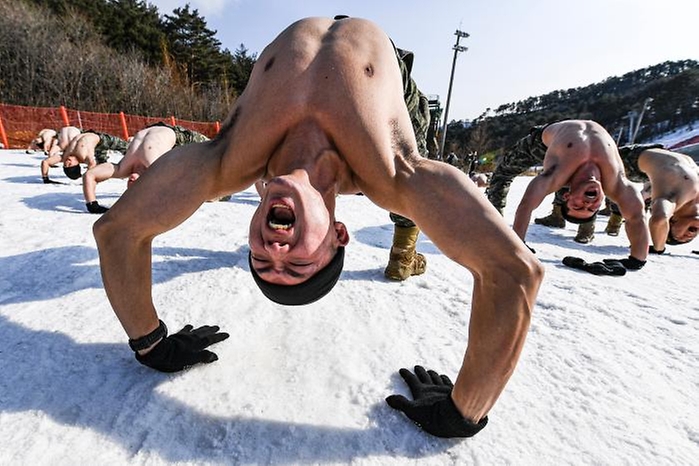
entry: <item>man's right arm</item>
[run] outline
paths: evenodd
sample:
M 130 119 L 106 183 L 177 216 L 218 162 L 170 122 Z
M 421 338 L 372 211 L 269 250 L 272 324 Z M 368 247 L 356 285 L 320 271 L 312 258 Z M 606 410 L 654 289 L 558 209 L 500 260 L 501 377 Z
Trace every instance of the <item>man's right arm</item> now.
M 49 168 L 53 165 L 60 163 L 62 161 L 62 157 L 56 153 L 55 155 L 51 155 L 41 161 L 41 175 L 45 182 L 48 178 L 49 174 Z
M 192 144 L 180 148 L 153 164 L 133 187 L 127 190 L 108 212 L 95 223 L 93 229 L 99 252 L 101 271 L 106 294 L 117 316 L 130 339 L 137 339 L 149 334 L 158 328 L 159 320 L 152 298 L 151 255 L 151 243 L 153 238 L 159 234 L 175 227 L 189 217 L 204 201 L 217 195 L 216 184 L 220 161 L 218 156 L 205 153 L 201 144 Z M 177 202 L 161 202 L 165 199 L 177 199 Z
M 88 204 L 96 200 L 96 187 L 97 183 L 104 181 L 114 176 L 117 176 L 118 170 L 118 166 L 110 163 L 104 163 L 95 166 L 87 170 L 83 176 L 83 190 L 85 201 Z
M 542 203 L 544 199 L 552 190 L 552 178 L 545 173 L 543 173 L 530 181 L 517 209 L 513 224 L 513 231 L 525 242 L 526 235 L 531 218 L 532 212 Z

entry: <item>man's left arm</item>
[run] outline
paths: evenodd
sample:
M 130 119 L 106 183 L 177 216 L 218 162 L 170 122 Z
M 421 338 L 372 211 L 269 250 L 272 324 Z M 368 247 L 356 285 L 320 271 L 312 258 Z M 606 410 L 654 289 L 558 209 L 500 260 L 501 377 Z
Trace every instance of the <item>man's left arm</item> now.
M 664 198 L 656 198 L 651 203 L 651 215 L 649 221 L 649 228 L 652 244 L 655 251 L 660 252 L 665 250 L 667 238 L 670 228 L 669 220 L 672 216 L 676 208 L 676 204 L 668 199 Z
M 544 172 L 530 181 L 520 202 L 517 209 L 513 225 L 513 230 L 524 242 L 533 211 L 542 203 L 544 199 L 552 190 L 552 178 Z
M 412 219 L 445 255 L 469 270 L 474 278 L 468 342 L 462 365 L 453 388 L 443 377 L 430 377 L 439 387 L 428 386 L 423 390 L 413 377 L 402 371 L 415 397 L 424 391 L 429 394 L 418 404 L 406 404 L 400 396 L 389 397 L 388 401 L 391 406 L 402 411 L 431 434 L 444 437 L 463 437 L 473 435 L 484 425 L 486 418 L 514 371 L 525 340 L 538 289 L 543 278 L 543 267 L 466 175 L 450 165 L 422 159 L 416 166 L 413 173 L 397 177 L 396 192 L 390 193 L 384 206 Z M 456 427 L 454 419 L 461 419 L 462 425 Z M 453 417 L 454 406 L 459 415 Z M 418 381 L 425 379 L 417 374 Z
M 641 262 L 645 262 L 648 254 L 648 250 L 650 242 L 650 236 L 645 216 L 645 206 L 640 192 L 630 183 L 626 183 L 619 190 L 615 200 L 618 205 L 625 222 L 625 230 L 630 243 L 630 256 Z

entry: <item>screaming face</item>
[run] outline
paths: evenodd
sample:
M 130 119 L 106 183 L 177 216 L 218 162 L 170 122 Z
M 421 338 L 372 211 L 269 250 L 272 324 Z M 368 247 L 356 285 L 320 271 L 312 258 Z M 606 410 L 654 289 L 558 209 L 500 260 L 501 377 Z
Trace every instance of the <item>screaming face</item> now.
M 342 245 L 336 231 L 336 226 L 340 222 L 333 222 L 321 195 L 307 182 L 307 178 L 290 175 L 271 179 L 266 185 L 261 202 L 250 223 L 249 244 L 251 251 L 251 264 L 260 278 L 271 283 L 283 285 L 295 285 L 303 282 L 327 265 L 334 256 L 338 246 Z
M 604 197 L 600 183 L 596 180 L 589 180 L 573 189 L 571 188 L 570 192 L 565 194 L 563 199 L 567 201 L 568 213 L 569 216 L 577 219 L 587 219 L 596 214 L 600 207 Z

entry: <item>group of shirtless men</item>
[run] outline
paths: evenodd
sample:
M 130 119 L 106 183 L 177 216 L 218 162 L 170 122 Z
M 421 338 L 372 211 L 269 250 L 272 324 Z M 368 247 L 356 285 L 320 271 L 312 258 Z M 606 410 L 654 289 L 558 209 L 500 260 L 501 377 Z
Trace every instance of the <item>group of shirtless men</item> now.
M 664 253 L 666 246 L 693 240 L 699 227 L 699 168 L 691 158 L 659 147 L 639 146 L 620 149 L 602 125 L 590 120 L 565 120 L 536 127 L 502 156 L 484 195 L 465 173 L 448 164 L 423 157 L 426 102 L 410 76 L 413 58 L 398 48 L 373 22 L 357 18 L 304 18 L 285 29 L 259 56 L 245 90 L 237 99 L 219 134 L 210 141 L 177 145 L 176 129 L 161 125 L 142 130 L 126 148 L 123 160 L 115 165 L 101 162 L 97 147 L 117 144 L 89 131 L 73 137 L 60 131 L 41 168 L 46 183 L 49 165 L 62 161 L 68 177 L 80 177 L 79 163 L 89 166 L 82 180 L 89 211 L 105 211 L 93 203 L 95 183 L 113 176 L 139 178 L 94 225 L 104 288 L 138 362 L 160 371 L 172 372 L 218 359 L 207 347 L 229 337 L 216 326 L 191 327 L 170 335 L 153 304 L 150 259 L 152 238 L 182 223 L 208 200 L 258 186 L 261 199 L 249 227 L 249 267 L 255 283 L 269 300 L 289 306 L 316 302 L 333 288 L 341 273 L 349 232 L 335 217 L 336 195 L 360 193 L 390 213 L 395 225 L 387 277 L 400 280 L 425 272 L 425 258 L 415 250 L 417 236 L 422 230 L 443 253 L 473 274 L 468 343 L 456 381 L 419 365 L 399 371 L 413 396 L 391 395 L 386 401 L 430 434 L 442 437 L 471 437 L 485 426 L 490 411 L 513 373 L 526 337 L 545 269 L 525 240 L 532 213 L 550 193 L 558 193 L 554 214 L 577 224 L 592 220 L 607 196 L 622 218 L 631 247 L 628 256 L 591 264 L 574 257 L 563 263 L 592 273 L 621 275 L 645 266 L 649 253 Z M 543 165 L 543 171 L 531 180 L 517 208 L 512 229 L 502 217 L 511 180 L 533 165 Z M 650 182 L 645 199 L 635 182 Z M 179 202 L 161 203 L 162 196 L 176 196 Z

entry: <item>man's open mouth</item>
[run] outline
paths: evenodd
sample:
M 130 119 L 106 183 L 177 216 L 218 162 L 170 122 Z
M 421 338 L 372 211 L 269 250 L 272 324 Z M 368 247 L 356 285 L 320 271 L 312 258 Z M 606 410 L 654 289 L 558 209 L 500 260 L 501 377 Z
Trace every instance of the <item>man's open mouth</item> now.
M 598 191 L 593 189 L 594 190 L 586 190 L 584 193 L 585 197 L 589 199 L 596 199 L 598 195 Z
M 288 230 L 294 225 L 295 219 L 294 213 L 290 207 L 280 203 L 272 205 L 267 218 L 267 222 L 269 227 L 275 230 Z

